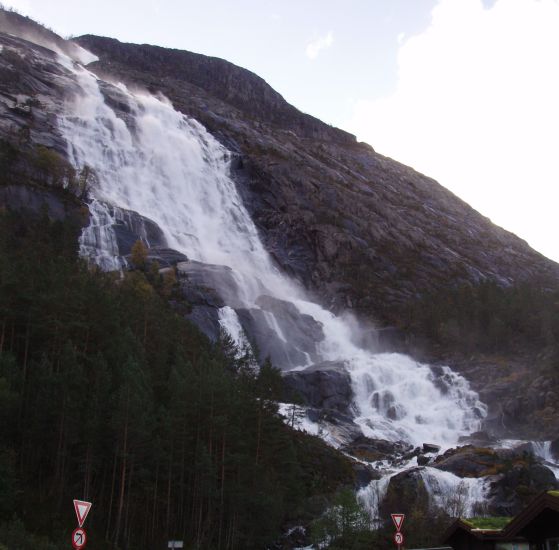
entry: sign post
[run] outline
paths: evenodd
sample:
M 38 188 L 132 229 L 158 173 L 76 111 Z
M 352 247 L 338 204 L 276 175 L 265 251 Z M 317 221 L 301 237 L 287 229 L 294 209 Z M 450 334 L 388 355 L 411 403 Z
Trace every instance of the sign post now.
M 405 514 L 391 514 L 392 519 L 394 524 L 396 528 L 396 532 L 394 535 L 394 543 L 398 546 L 398 550 L 401 550 L 401 547 L 404 543 L 404 537 L 401 531 L 402 526 L 405 518 Z
M 74 507 L 78 522 L 79 527 L 75 529 L 72 534 L 72 545 L 74 549 L 79 550 L 85 546 L 87 541 L 87 536 L 85 531 L 82 527 L 93 503 L 77 500 L 73 500 Z

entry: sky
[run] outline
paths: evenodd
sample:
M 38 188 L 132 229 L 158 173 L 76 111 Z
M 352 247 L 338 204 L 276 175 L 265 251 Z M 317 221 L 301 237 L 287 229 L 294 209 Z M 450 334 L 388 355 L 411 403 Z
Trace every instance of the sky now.
M 439 181 L 491 220 L 520 236 L 545 255 L 559 262 L 559 153 L 559 0 L 322 0 L 0 0 L 66 36 L 90 33 L 114 37 L 122 41 L 153 44 L 198 52 L 227 59 L 260 75 L 293 105 L 370 143 L 376 151 L 400 161 Z

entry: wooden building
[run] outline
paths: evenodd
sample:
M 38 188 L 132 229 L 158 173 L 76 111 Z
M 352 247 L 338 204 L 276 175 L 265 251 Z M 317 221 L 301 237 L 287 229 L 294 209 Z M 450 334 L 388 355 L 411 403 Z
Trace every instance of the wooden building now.
M 455 550 L 559 550 L 559 491 L 549 491 L 541 494 L 532 501 L 523 511 L 513 518 L 501 529 L 484 529 L 476 528 L 475 524 L 459 519 L 454 522 L 444 535 L 443 544 L 449 546 Z

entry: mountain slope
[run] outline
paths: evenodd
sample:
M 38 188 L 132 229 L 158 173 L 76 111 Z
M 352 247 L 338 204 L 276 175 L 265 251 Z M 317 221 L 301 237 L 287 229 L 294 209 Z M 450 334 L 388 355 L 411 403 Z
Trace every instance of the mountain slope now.
M 532 279 L 559 278 L 559 266 L 533 250 L 522 240 L 493 224 L 436 182 L 399 163 L 375 153 L 370 146 L 357 142 L 343 131 L 331 128 L 289 106 L 258 77 L 222 60 L 145 45 L 120 44 L 117 40 L 85 35 L 76 41 L 99 57 L 99 61 L 89 67 L 96 72 L 167 95 L 178 109 L 201 121 L 215 136 L 238 155 L 234 168 L 236 180 L 267 247 L 281 267 L 297 277 L 334 310 L 351 308 L 362 314 L 388 322 L 399 322 L 394 309 L 442 286 L 493 280 L 504 286 Z

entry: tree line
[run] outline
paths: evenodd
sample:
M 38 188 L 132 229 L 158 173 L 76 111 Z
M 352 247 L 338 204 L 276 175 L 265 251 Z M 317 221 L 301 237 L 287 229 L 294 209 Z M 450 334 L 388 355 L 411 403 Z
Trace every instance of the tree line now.
M 332 493 L 340 486 L 353 483 L 353 473 L 346 459 L 316 439 L 290 429 L 278 415 L 275 399 L 281 391 L 281 376 L 268 362 L 256 373 L 247 354 L 240 358 L 227 336 L 214 345 L 181 315 L 188 307 L 173 287 L 174 281 L 146 268 L 132 271 L 121 277 L 90 269 L 77 255 L 77 227 L 68 222 L 50 220 L 47 213 L 32 216 L 7 210 L 0 213 L 0 543 L 9 548 L 54 550 L 67 547 L 75 522 L 72 499 L 91 500 L 94 504 L 86 525 L 94 548 L 165 548 L 167 539 L 185 540 L 185 548 L 224 549 L 264 548 L 278 540 L 282 527 L 299 518 L 312 518 L 312 497 Z

